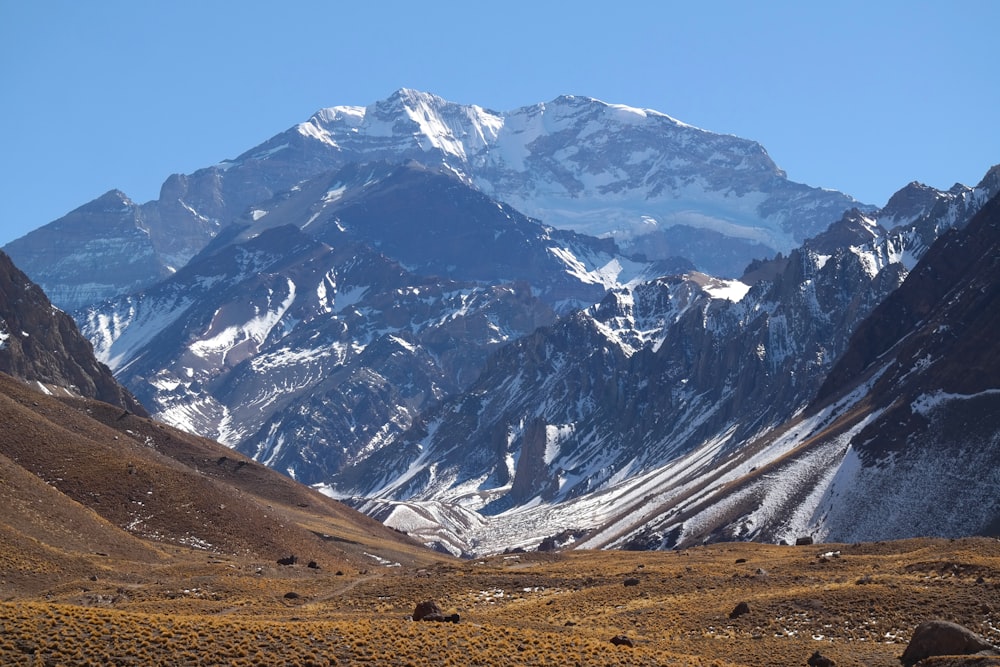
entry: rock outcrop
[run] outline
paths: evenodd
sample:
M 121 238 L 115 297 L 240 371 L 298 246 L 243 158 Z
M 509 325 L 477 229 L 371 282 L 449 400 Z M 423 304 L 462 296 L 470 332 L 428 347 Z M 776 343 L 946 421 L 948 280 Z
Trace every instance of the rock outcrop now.
M 127 411 L 145 416 L 147 412 L 130 393 L 116 381 L 109 368 L 96 359 L 91 343 L 81 334 L 72 318 L 53 306 L 41 288 L 30 280 L 11 260 L 9 256 L 0 251 L 0 371 L 25 381 L 46 387 L 48 391 L 63 390 L 70 394 L 96 399 L 122 407 Z

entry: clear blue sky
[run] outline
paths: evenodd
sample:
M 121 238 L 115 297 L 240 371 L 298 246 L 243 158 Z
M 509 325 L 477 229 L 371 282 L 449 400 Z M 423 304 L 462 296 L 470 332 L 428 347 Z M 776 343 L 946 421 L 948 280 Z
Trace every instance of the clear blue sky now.
M 0 245 L 18 237 L 117 187 L 139 203 L 154 199 L 169 173 L 186 173 L 236 155 L 331 105 L 372 103 L 405 86 L 501 111 L 573 94 L 658 110 L 702 128 L 758 140 L 794 181 L 841 190 L 876 206 L 912 179 L 945 189 L 957 181 L 975 185 L 990 165 L 1000 162 L 1000 89 L 996 45 L 1000 3 L 994 0 L 813 2 L 741 1 L 724 2 L 508 0 L 504 2 L 447 1 L 229 0 L 0 0 Z

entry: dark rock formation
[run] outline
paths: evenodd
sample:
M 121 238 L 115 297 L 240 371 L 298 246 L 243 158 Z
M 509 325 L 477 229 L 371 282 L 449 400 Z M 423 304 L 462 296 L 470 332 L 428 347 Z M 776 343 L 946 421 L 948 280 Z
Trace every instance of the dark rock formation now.
M 835 662 L 831 659 L 822 655 L 819 651 L 815 651 L 811 657 L 807 661 L 807 665 L 810 667 L 835 667 Z
M 29 279 L 4 253 L 0 251 L 0 371 L 25 381 L 64 389 L 70 393 L 117 405 L 135 414 L 147 417 L 147 412 L 130 393 L 115 380 L 109 368 L 96 359 L 91 343 L 81 335 L 75 323 L 68 315 L 54 307 L 41 288 Z
M 436 602 L 428 600 L 417 604 L 412 614 L 412 619 L 415 621 L 420 621 L 431 615 L 436 615 L 440 616 L 443 612 Z
M 459 623 L 461 616 L 457 613 L 446 616 L 436 602 L 428 600 L 417 604 L 411 617 L 415 621 L 444 622 Z
M 736 605 L 729 615 L 729 619 L 735 619 L 746 614 L 750 613 L 750 608 L 747 602 L 743 601 Z

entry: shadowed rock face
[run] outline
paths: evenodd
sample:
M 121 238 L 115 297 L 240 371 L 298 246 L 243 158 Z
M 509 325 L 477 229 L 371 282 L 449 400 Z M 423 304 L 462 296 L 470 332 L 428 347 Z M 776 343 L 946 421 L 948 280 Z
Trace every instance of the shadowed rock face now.
M 904 667 L 910 667 L 929 657 L 947 655 L 968 655 L 981 653 L 985 655 L 1000 655 L 997 648 L 970 630 L 958 624 L 940 620 L 933 620 L 921 624 L 916 628 L 910 642 L 899 660 Z
M 134 397 L 115 380 L 109 368 L 95 359 L 91 343 L 80 334 L 74 321 L 67 315 L 53 306 L 42 290 L 17 268 L 6 254 L 0 251 L 0 371 L 26 381 L 66 388 L 69 392 L 120 406 L 128 410 L 145 416 L 146 412 Z

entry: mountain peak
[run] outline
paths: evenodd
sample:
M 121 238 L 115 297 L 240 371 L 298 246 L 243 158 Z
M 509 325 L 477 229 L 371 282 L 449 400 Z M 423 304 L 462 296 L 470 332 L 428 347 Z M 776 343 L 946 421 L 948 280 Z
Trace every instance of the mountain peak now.
M 599 109 L 606 114 L 614 114 L 613 118 L 619 122 L 641 122 L 647 119 L 654 118 L 664 120 L 675 126 L 688 129 L 706 131 L 679 120 L 665 113 L 653 109 L 608 102 L 592 97 L 565 94 L 559 96 L 549 103 L 550 106 L 563 106 L 578 109 L 590 107 Z
M 91 201 L 77 208 L 74 212 L 101 213 L 120 213 L 127 209 L 134 208 L 136 205 L 125 193 L 118 189 L 112 189 Z
M 995 193 L 1000 191 L 1000 164 L 996 164 L 990 168 L 981 180 L 977 187 L 990 193 Z
M 449 104 L 446 100 L 434 94 L 410 88 L 401 87 L 386 99 L 385 102 L 397 102 L 408 106 L 421 103 L 428 103 L 436 105 Z
M 627 240 L 678 225 L 707 230 L 749 229 L 750 241 L 786 252 L 859 203 L 847 195 L 790 182 L 759 142 L 700 129 L 656 110 L 606 102 L 595 98 L 567 93 L 547 101 L 504 112 L 450 102 L 434 94 L 404 87 L 382 100 L 363 106 L 325 108 L 294 129 L 324 155 L 331 147 L 338 160 L 364 162 L 414 159 L 444 165 L 493 197 L 557 228 Z M 262 155 L 290 145 L 287 138 L 277 136 L 251 153 Z M 800 202 L 807 189 L 809 203 L 789 206 L 788 200 Z M 745 194 L 760 192 L 765 200 Z M 759 256 L 760 248 L 746 251 Z M 609 196 L 617 205 L 608 208 Z

